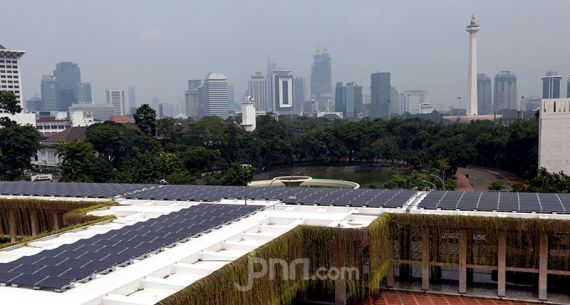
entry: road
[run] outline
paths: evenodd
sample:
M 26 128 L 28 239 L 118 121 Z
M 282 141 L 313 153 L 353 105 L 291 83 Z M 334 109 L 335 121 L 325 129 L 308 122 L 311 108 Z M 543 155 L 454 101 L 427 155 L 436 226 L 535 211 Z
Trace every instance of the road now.
M 511 191 L 511 185 L 517 183 L 523 183 L 523 180 L 519 177 L 511 173 L 493 168 L 468 166 L 467 168 L 459 168 L 457 172 L 458 182 L 464 181 L 462 176 L 466 177 L 473 191 L 488 191 L 488 185 L 496 180 L 505 180 L 505 191 Z M 467 186 L 458 183 L 458 190 L 469 191 Z

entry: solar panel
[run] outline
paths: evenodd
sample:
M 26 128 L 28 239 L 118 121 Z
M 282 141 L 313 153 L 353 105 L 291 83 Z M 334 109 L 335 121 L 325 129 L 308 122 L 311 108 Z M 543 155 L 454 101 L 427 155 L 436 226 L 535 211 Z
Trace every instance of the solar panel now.
M 436 209 L 470 211 L 485 211 L 489 212 L 493 211 L 504 212 L 533 213 L 549 213 L 570 214 L 570 194 L 536 193 L 487 192 L 474 192 L 432 191 L 427 194 L 418 205 L 419 208 L 428 209 Z
M 0 182 L 0 195 L 29 196 L 71 197 L 94 198 L 111 198 L 117 196 L 122 195 L 152 187 L 154 185 L 136 184 L 123 184 L 101 183 L 71 183 L 19 182 Z
M 132 226 L 126 226 L 120 229 L 114 230 L 50 250 L 43 251 L 31 256 L 23 257 L 13 262 L 0 264 L 0 284 L 42 289 L 63 290 L 71 286 L 73 282 L 81 281 L 91 278 L 93 274 L 106 272 L 111 270 L 115 267 L 130 264 L 132 260 L 160 250 L 166 247 L 245 216 L 258 210 L 258 206 L 214 204 L 200 204 L 185 209 L 142 222 Z

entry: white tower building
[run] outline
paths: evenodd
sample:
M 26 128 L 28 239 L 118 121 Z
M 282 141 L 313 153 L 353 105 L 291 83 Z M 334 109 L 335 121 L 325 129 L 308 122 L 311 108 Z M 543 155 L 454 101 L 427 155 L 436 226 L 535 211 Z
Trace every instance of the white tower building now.
M 25 51 L 12 49 L 7 49 L 0 45 L 0 91 L 9 91 L 14 93 L 18 102 L 19 102 L 21 107 L 24 108 L 23 101 L 23 97 L 22 80 L 20 70 L 19 60 L 25 53 Z
M 541 104 L 539 120 L 539 167 L 545 168 L 550 172 L 558 172 L 563 171 L 566 175 L 570 174 L 570 141 L 570 98 L 561 98 L 559 99 L 542 99 Z
M 123 90 L 110 89 L 106 89 L 106 103 L 113 106 L 114 110 L 114 115 L 125 115 L 126 111 L 125 110 L 125 95 Z
M 474 116 L 478 115 L 478 107 L 477 78 L 477 37 L 476 35 L 479 30 L 479 26 L 476 22 L 475 16 L 472 16 L 471 20 L 470 25 L 467 26 L 467 32 L 469 32 L 470 39 L 469 56 L 469 67 L 468 78 L 469 76 L 468 93 L 469 105 L 467 108 L 467 115 Z
M 242 104 L 242 125 L 246 131 L 254 131 L 256 128 L 256 114 L 255 101 L 253 97 L 251 96 L 246 96 L 244 101 Z

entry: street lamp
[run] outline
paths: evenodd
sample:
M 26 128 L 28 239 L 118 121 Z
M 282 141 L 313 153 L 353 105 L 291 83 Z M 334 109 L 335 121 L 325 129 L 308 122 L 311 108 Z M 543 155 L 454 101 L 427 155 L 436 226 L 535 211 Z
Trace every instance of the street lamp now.
M 434 177 L 435 177 L 441 181 L 444 192 L 446 189 L 444 180 L 439 176 L 434 174 L 427 174 Z
M 425 180 L 421 180 L 425 183 L 430 184 L 433 188 L 433 189 L 437 190 L 437 186 L 433 183 L 429 181 Z

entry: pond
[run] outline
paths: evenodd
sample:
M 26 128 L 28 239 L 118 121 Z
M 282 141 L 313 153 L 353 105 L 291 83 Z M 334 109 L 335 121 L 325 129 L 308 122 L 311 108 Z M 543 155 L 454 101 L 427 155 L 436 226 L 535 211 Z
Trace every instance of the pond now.
M 310 176 L 313 178 L 346 180 L 355 182 L 360 184 L 362 188 L 369 188 L 370 185 L 374 185 L 376 188 L 380 188 L 386 182 L 390 180 L 388 174 L 390 167 L 367 165 L 356 165 L 352 166 L 297 166 L 280 168 L 257 174 L 254 178 L 254 180 L 267 180 L 278 176 L 297 175 L 303 175 Z M 405 168 L 396 168 L 400 175 L 405 175 L 409 174 L 410 170 Z

